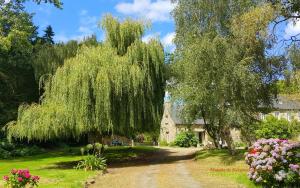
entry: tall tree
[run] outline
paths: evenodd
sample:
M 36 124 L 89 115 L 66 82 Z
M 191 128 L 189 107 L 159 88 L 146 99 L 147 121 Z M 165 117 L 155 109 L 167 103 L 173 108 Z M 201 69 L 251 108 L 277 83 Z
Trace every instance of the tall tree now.
M 53 38 L 55 34 L 50 24 L 44 31 L 44 34 L 42 38 L 42 42 L 48 44 L 53 45 L 54 43 L 54 42 Z
M 24 7 L 21 3 L 11 1 L 7 4 L 0 0 L 0 76 L 0 91 L 0 126 L 11 120 L 15 119 L 17 115 L 17 109 L 20 104 L 24 102 L 31 102 L 37 100 L 38 96 L 37 84 L 35 83 L 33 71 L 31 64 L 30 64 L 33 51 L 33 42 L 37 37 L 36 27 L 32 24 L 32 15 L 25 12 Z
M 151 130 L 159 126 L 162 113 L 163 98 L 164 92 L 164 55 L 162 46 L 159 41 L 153 40 L 147 44 L 142 42 L 142 36 L 144 32 L 144 24 L 128 19 L 121 23 L 116 19 L 111 16 L 106 16 L 102 22 L 103 27 L 106 31 L 106 40 L 103 45 L 95 47 L 82 47 L 76 57 L 66 60 L 63 66 L 58 69 L 53 77 L 46 83 L 44 98 L 41 105 L 34 104 L 29 106 L 25 105 L 20 107 L 17 121 L 9 125 L 8 130 L 9 137 L 20 138 L 26 138 L 29 140 L 45 140 L 54 139 L 60 137 L 78 137 L 83 134 L 87 133 L 108 134 L 115 133 L 130 136 L 137 131 Z
M 259 106 L 263 104 L 269 107 L 275 93 L 275 82 L 284 62 L 278 57 L 269 58 L 265 54 L 266 45 L 268 41 L 267 34 L 267 26 L 275 16 L 276 12 L 270 4 L 257 3 L 254 1 L 220 1 L 177 1 L 178 4 L 174 11 L 174 15 L 176 24 L 176 43 L 178 48 L 175 54 L 175 62 L 173 65 L 174 74 L 177 82 L 173 90 L 176 96 L 184 101 L 185 105 L 185 115 L 191 120 L 202 117 L 205 121 L 205 128 L 213 139 L 217 141 L 220 137 L 226 141 L 230 150 L 234 152 L 234 147 L 230 133 L 230 129 L 235 127 L 243 129 L 256 119 L 256 115 L 260 110 Z

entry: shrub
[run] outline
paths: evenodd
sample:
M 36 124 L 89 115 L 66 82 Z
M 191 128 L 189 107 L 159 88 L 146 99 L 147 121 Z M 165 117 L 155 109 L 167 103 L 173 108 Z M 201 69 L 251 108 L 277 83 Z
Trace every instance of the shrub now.
M 175 142 L 170 142 L 168 145 L 168 146 L 173 147 L 177 146 L 176 145 Z
M 45 150 L 43 149 L 38 147 L 34 145 L 35 146 L 29 146 L 24 144 L 12 143 L 11 143 L 6 140 L 0 140 L 0 158 L 5 159 L 16 157 L 28 156 L 42 153 Z
M 260 139 L 261 138 L 272 138 L 287 139 L 291 139 L 291 138 L 299 133 L 299 125 L 296 121 L 290 122 L 284 119 L 277 119 L 277 118 L 273 116 L 269 116 L 264 120 L 254 126 L 256 127 L 255 134 L 256 138 Z
M 18 170 L 14 169 L 12 170 L 11 171 L 11 175 L 9 176 L 4 176 L 3 178 L 6 183 L 7 188 L 8 187 L 15 188 L 24 188 L 28 185 L 30 185 L 30 187 L 34 187 L 39 185 L 38 184 L 40 177 L 38 176 L 32 176 L 29 171 L 30 170 Z
M 243 142 L 234 142 L 234 146 L 237 147 L 241 147 L 245 148 L 247 145 Z
M 106 144 L 104 147 L 102 144 L 98 143 L 93 143 L 95 144 L 89 144 L 84 147 L 86 148 L 80 148 L 80 151 L 83 156 L 85 153 L 95 155 L 101 155 L 107 147 Z
M 300 171 L 300 143 L 291 143 L 287 140 L 273 139 L 261 139 L 256 142 L 250 149 L 248 153 L 246 153 L 246 162 L 249 166 L 249 170 L 248 175 L 249 179 L 253 181 L 257 184 L 263 185 L 265 187 L 300 187 L 300 179 L 299 175 Z
M 88 155 L 84 160 L 79 162 L 77 166 L 74 168 L 79 169 L 85 169 L 85 171 L 90 170 L 105 170 L 107 167 L 106 163 L 106 159 L 105 158 L 92 155 Z
M 160 146 L 168 146 L 168 144 L 166 140 L 161 140 L 159 143 Z
M 179 133 L 176 137 L 174 143 L 176 143 L 174 144 L 180 147 L 189 147 L 193 146 L 196 147 L 198 142 L 198 140 L 195 135 L 194 133 L 190 132 L 183 132 Z

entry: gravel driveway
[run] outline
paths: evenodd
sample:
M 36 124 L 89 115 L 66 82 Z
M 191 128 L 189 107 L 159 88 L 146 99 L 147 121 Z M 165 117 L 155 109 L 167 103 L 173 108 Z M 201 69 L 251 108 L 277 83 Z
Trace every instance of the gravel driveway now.
M 87 187 L 94 188 L 201 188 L 201 183 L 197 181 L 192 177 L 190 173 L 186 167 L 186 163 L 191 162 L 193 159 L 195 152 L 200 149 L 194 148 L 175 148 L 161 147 L 157 152 L 139 162 L 139 161 L 118 166 L 110 167 L 107 174 L 98 176 L 96 179 L 95 183 Z

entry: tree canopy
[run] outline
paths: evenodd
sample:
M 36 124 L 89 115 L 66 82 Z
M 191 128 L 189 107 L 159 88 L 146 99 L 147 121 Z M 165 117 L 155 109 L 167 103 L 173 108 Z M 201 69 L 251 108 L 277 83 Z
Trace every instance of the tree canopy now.
M 0 126 L 16 118 L 18 106 L 22 103 L 36 101 L 38 97 L 38 85 L 35 83 L 33 70 L 31 66 L 31 61 L 33 50 L 33 41 L 35 41 L 37 37 L 36 28 L 32 22 L 32 15 L 28 14 L 21 3 L 15 3 L 11 2 L 6 4 L 2 1 L 0 1 L 0 89 Z
M 101 134 L 107 134 L 116 133 L 131 136 L 134 132 L 142 130 L 151 130 L 159 125 L 162 112 L 164 89 L 164 54 L 162 46 L 159 41 L 152 40 L 148 43 L 144 43 L 141 39 L 144 32 L 144 24 L 128 19 L 123 22 L 121 22 L 111 16 L 106 16 L 103 20 L 103 27 L 106 31 L 106 41 L 101 45 L 94 47 L 83 46 L 75 57 L 66 60 L 63 66 L 58 68 L 56 72 L 50 80 L 46 83 L 44 96 L 41 104 L 24 105 L 19 108 L 18 118 L 16 122 L 11 123 L 8 127 L 8 136 L 18 138 L 32 140 L 45 140 L 54 139 L 60 137 L 73 137 L 78 138 L 80 135 L 91 132 L 95 132 Z
M 171 88 L 176 97 L 184 101 L 185 110 L 185 115 L 192 121 L 198 118 L 203 118 L 205 121 L 205 128 L 214 140 L 219 140 L 220 137 L 227 142 L 229 149 L 233 147 L 230 133 L 230 129 L 235 127 L 240 128 L 247 127 L 251 122 L 255 121 L 256 113 L 260 111 L 260 105 L 269 106 L 275 95 L 277 78 L 280 74 L 285 62 L 279 57 L 274 56 L 270 57 L 266 56 L 265 50 L 268 48 L 269 41 L 267 28 L 269 24 L 275 17 L 277 12 L 270 3 L 259 3 L 256 1 L 227 1 L 178 1 L 178 6 L 173 12 L 176 24 L 176 43 L 178 47 L 175 53 L 175 60 L 172 66 L 176 84 Z

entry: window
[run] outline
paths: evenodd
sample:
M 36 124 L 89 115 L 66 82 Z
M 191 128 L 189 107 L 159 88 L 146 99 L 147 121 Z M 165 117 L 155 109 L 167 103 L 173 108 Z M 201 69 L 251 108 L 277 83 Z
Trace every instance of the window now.
M 279 119 L 279 114 L 281 113 L 277 111 L 274 113 L 276 118 Z
M 260 118 L 261 120 L 265 120 L 265 114 L 261 113 L 260 114 Z
M 289 112 L 287 112 L 287 120 L 290 121 L 291 121 L 291 113 Z

